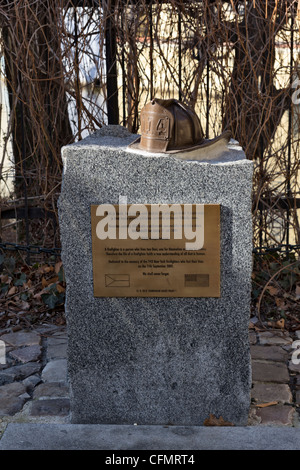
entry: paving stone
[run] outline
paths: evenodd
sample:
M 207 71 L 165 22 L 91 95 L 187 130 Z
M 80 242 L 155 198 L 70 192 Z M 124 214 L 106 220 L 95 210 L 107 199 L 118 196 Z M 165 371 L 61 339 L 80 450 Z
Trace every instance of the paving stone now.
M 69 395 L 69 389 L 67 385 L 65 383 L 61 382 L 46 382 L 48 383 L 43 383 L 36 387 L 34 391 L 33 398 L 50 397 L 63 397 L 67 398 Z
M 293 372 L 300 373 L 300 364 L 294 364 L 291 359 L 291 361 L 289 361 L 288 367 L 291 372 Z
M 286 384 L 259 383 L 255 383 L 251 391 L 251 397 L 259 403 L 267 403 L 275 401 L 281 403 L 292 403 L 292 399 L 293 399 L 290 387 Z
M 281 346 L 283 350 L 284 349 L 286 352 L 287 350 L 287 353 L 291 354 L 292 350 L 293 352 L 292 344 L 290 345 L 283 345 Z
M 13 415 L 21 410 L 24 404 L 30 397 L 26 392 L 26 387 L 21 382 L 15 382 L 10 384 L 4 385 L 0 387 L 0 416 Z
M 53 360 L 47 363 L 47 364 L 43 370 L 42 374 L 42 378 L 44 382 L 67 382 L 67 360 L 65 359 L 56 359 L 58 360 Z
M 257 337 L 255 332 L 254 331 L 250 331 L 249 334 L 249 339 L 250 345 L 253 345 L 257 343 Z
M 8 352 L 9 353 L 15 349 L 16 348 L 7 344 L 5 344 L 6 361 L 6 364 L 1 364 L 2 368 L 5 368 L 6 367 L 9 360 L 10 360 L 11 363 Z M 1 336 L 0 339 L 1 341 Z
M 264 408 L 258 408 L 256 411 L 257 416 L 261 419 L 261 425 L 292 426 L 294 418 L 296 412 L 294 408 L 290 406 L 286 405 L 274 405 L 276 406 L 271 406 Z
M 70 408 L 70 400 L 66 398 L 55 398 L 53 399 L 44 399 L 36 400 L 32 402 L 31 411 L 31 416 L 65 416 L 69 414 Z
M 289 356 L 289 355 L 281 346 L 277 346 L 271 345 L 272 346 L 258 345 L 252 345 L 250 349 L 252 359 L 263 359 L 273 361 L 287 361 Z
M 21 382 L 25 385 L 27 391 L 32 392 L 32 391 L 41 381 L 41 377 L 37 375 L 33 375 L 29 377 L 28 377 Z
M 26 392 L 26 387 L 20 382 L 17 382 L 5 385 L 4 385 L 0 387 L 0 399 L 7 395 L 18 396 L 25 392 Z
M 23 399 L 27 401 L 27 400 L 31 399 L 31 396 L 26 392 L 22 394 L 18 397 L 22 399 Z
M 11 397 L 7 396 L 3 398 L 2 398 L 0 402 L 0 417 L 7 416 L 12 416 L 20 411 L 23 407 L 26 401 L 24 397 L 23 398 L 19 397 Z
M 289 375 L 288 370 L 286 365 L 282 363 L 270 362 L 263 362 L 256 360 L 252 360 L 252 382 L 262 382 L 285 383 L 289 383 Z
M 39 334 L 34 332 L 29 332 L 22 331 L 18 332 L 5 334 L 1 336 L 1 340 L 10 345 L 15 347 L 39 345 L 41 341 L 41 338 Z
M 247 426 L 250 426 L 259 425 L 261 421 L 261 418 L 258 417 L 256 413 L 257 409 L 257 408 L 255 405 L 251 404 L 249 412 L 249 416 Z
M 52 341 L 54 341 L 67 342 L 68 336 L 66 331 L 56 331 L 47 338 Z
M 33 346 L 28 346 L 16 349 L 14 351 L 10 352 L 10 356 L 15 359 L 21 362 L 25 363 L 34 361 L 38 361 L 41 355 L 41 347 L 38 345 L 31 345 Z
M 287 333 L 283 332 L 276 332 L 276 333 L 269 331 L 265 331 L 267 332 L 258 332 L 258 336 L 259 342 L 262 345 L 288 345 L 292 344 L 293 340 Z
M 48 338 L 47 343 L 47 351 L 46 355 L 48 361 L 55 359 L 67 358 L 67 340 L 68 339 L 56 336 L 52 338 Z
M 31 362 L 24 364 L 10 367 L 4 370 L 0 371 L 0 386 L 11 383 L 17 380 L 22 380 L 30 376 L 39 372 L 41 368 L 41 364 L 36 362 Z
M 34 330 L 42 335 L 47 335 L 56 333 L 61 331 L 62 329 L 62 327 L 57 325 L 51 324 L 42 324 L 34 327 Z M 65 330 L 65 327 L 63 327 L 63 330 Z
M 300 391 L 299 389 L 296 393 L 296 404 L 300 406 Z

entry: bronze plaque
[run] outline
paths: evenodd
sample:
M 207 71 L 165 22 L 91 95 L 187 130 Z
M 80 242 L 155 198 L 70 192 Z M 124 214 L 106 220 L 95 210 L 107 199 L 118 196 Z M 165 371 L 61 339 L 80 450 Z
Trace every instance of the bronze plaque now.
M 94 297 L 220 297 L 220 205 L 216 204 L 201 205 L 197 204 L 144 204 L 120 205 L 91 205 L 91 216 L 93 268 Z

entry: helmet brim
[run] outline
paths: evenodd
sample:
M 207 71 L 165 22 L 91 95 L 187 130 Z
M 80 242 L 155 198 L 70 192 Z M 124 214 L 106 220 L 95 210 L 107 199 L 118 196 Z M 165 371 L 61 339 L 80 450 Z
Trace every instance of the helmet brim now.
M 150 153 L 176 154 L 186 152 L 190 152 L 207 147 L 210 147 L 217 143 L 221 143 L 222 140 L 226 144 L 228 143 L 231 137 L 231 131 L 225 131 L 214 139 L 204 139 L 200 142 L 191 146 L 167 150 L 162 152 L 155 149 L 149 150 L 141 146 L 141 137 L 139 137 L 130 144 L 128 146 L 130 149 L 146 151 Z

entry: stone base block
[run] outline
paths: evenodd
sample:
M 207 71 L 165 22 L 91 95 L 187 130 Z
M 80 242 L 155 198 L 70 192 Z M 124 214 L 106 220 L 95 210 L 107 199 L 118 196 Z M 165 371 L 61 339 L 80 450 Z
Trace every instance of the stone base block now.
M 59 207 L 62 253 L 67 285 L 66 311 L 68 328 L 68 370 L 71 388 L 72 423 L 200 425 L 212 414 L 236 425 L 246 425 L 250 403 L 251 374 L 248 329 L 250 306 L 252 251 L 251 193 L 252 181 L 252 162 L 246 160 L 242 149 L 233 145 L 218 160 L 203 162 L 183 160 L 170 155 L 137 153 L 126 148 L 136 137 L 120 127 L 109 126 L 86 139 L 63 149 L 64 175 Z M 221 296 L 216 298 L 95 298 L 93 294 L 93 272 L 90 205 L 107 203 L 118 204 L 120 195 L 127 197 L 128 203 L 163 204 L 221 204 Z

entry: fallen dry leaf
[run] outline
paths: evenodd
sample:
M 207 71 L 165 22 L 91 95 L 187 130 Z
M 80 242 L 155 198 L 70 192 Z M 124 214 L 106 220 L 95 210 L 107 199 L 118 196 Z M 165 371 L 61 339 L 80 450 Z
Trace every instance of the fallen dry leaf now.
M 53 276 L 55 277 L 51 277 L 51 278 L 46 280 L 43 276 L 42 280 L 42 287 L 44 287 L 44 288 L 58 281 L 58 276 Z
M 204 426 L 234 426 L 234 424 L 230 422 L 225 421 L 221 415 L 218 419 L 215 415 L 211 414 L 210 413 L 209 418 L 208 418 L 203 422 Z
M 9 296 L 13 295 L 17 292 L 17 288 L 18 287 L 15 286 L 11 287 L 8 291 L 7 296 Z
M 275 302 L 278 308 L 282 309 L 280 310 L 284 310 L 288 309 L 288 305 L 287 305 L 285 300 L 282 298 L 277 298 L 279 297 L 275 298 Z
M 27 310 L 29 310 L 30 306 L 30 304 L 28 302 L 24 301 L 22 301 L 21 305 L 22 309 L 26 311 Z
M 56 286 L 56 290 L 60 293 L 64 293 L 65 292 L 65 288 L 58 283 Z
M 25 283 L 23 285 L 24 289 L 30 289 L 32 286 L 32 282 L 30 279 Z
M 52 272 L 54 271 L 54 267 L 53 266 L 43 265 L 38 268 L 37 273 L 41 274 L 46 273 Z
M 0 279 L 1 283 L 5 284 L 6 283 L 8 282 L 10 278 L 9 277 L 7 274 L 2 274 L 1 276 L 0 274 Z
M 44 263 L 41 265 L 28 266 L 17 263 L 11 273 L 5 268 L 0 274 L 0 283 L 1 287 L 0 296 L 1 309 L 0 316 L 0 328 L 9 331 L 16 327 L 21 329 L 25 326 L 28 327 L 32 323 L 47 321 L 55 322 L 58 314 L 59 321 L 64 322 L 63 302 L 53 311 L 45 301 L 51 295 L 55 298 L 59 294 L 59 299 L 63 301 L 65 289 L 63 282 L 59 283 L 62 271 L 62 262 L 57 262 L 55 266 L 50 266 Z M 44 300 L 43 294 L 48 294 Z M 24 281 L 21 286 L 20 280 Z M 18 281 L 16 286 L 14 281 Z
M 276 405 L 279 403 L 276 401 L 272 401 L 274 402 L 265 403 L 256 405 L 256 407 L 261 408 L 263 408 Z
M 276 322 L 276 326 L 280 328 L 284 328 L 285 326 L 285 321 L 283 318 L 281 319 Z
M 58 274 L 60 270 L 63 263 L 61 262 L 63 261 L 60 261 L 56 263 L 55 266 L 55 273 Z
M 276 287 L 269 285 L 266 289 L 268 290 L 269 294 L 276 296 L 274 295 L 278 295 L 279 290 Z
M 267 322 L 268 326 L 272 326 L 270 327 L 275 328 L 284 329 L 285 325 L 285 321 L 282 317 L 282 319 L 275 321 L 271 321 Z
M 48 266 L 44 268 L 44 272 L 46 273 L 53 272 L 54 271 L 54 267 L 52 266 Z

